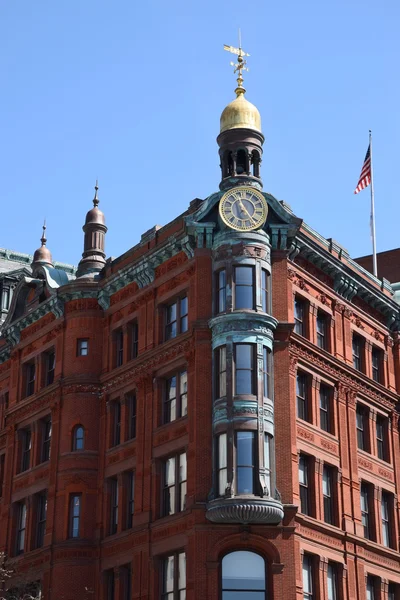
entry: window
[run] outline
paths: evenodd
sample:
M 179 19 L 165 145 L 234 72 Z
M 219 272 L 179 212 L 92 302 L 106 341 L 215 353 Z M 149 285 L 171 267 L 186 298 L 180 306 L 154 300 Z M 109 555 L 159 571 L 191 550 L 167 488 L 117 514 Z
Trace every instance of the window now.
M 255 362 L 254 358 L 255 348 L 254 344 L 234 344 L 235 364 L 235 395 L 255 395 L 255 381 L 254 372 Z
M 47 507 L 47 495 L 45 492 L 37 495 L 37 504 L 36 506 L 37 510 L 36 519 L 37 517 L 36 536 L 36 548 L 41 548 L 43 545 L 46 525 Z
M 399 600 L 400 596 L 400 588 L 399 584 L 396 584 L 392 582 L 390 582 L 388 588 L 388 600 Z
M 119 497 L 118 482 L 117 478 L 113 478 L 109 480 L 110 500 L 110 535 L 116 534 L 118 527 L 118 507 Z
M 5 454 L 1 454 L 0 457 L 0 499 L 3 495 L 3 487 L 5 472 Z
M 382 460 L 389 462 L 389 452 L 387 435 L 388 427 L 388 423 L 387 419 L 380 415 L 377 416 L 376 425 L 377 449 L 378 457 Z
M 327 588 L 328 596 L 327 600 L 338 600 L 338 565 L 329 561 L 328 563 L 327 578 Z
M 130 324 L 129 329 L 129 359 L 132 360 L 138 357 L 139 339 L 139 335 L 138 324 L 139 323 L 135 322 Z
M 112 434 L 111 445 L 116 446 L 120 444 L 121 440 L 121 402 L 118 400 L 112 402 Z
M 166 307 L 165 330 L 165 339 L 168 340 L 176 337 L 178 334 L 186 332 L 188 329 L 188 299 L 186 295 L 178 300 Z
M 42 463 L 50 459 L 51 441 L 52 427 L 52 423 L 50 418 L 43 422 L 42 427 Z
M 317 344 L 319 348 L 327 350 L 328 348 L 328 315 L 319 310 L 317 313 L 316 325 L 317 333 Z
M 123 600 L 132 600 L 132 574 L 131 565 L 126 565 L 122 568 L 123 576 Z
M 222 560 L 222 600 L 266 600 L 266 572 L 264 559 L 259 555 L 253 552 L 247 551 L 236 551 L 225 555 Z
M 264 269 L 262 269 L 261 274 L 261 298 L 262 310 L 267 313 L 270 312 L 269 293 L 269 286 L 270 278 L 268 272 Z
M 54 381 L 55 367 L 55 351 L 51 350 L 45 354 L 44 360 L 45 374 L 45 383 L 44 381 L 45 386 L 51 385 Z
M 252 431 L 238 431 L 236 434 L 236 467 L 237 471 L 236 484 L 236 490 L 237 494 L 254 494 L 254 474 L 255 452 L 255 433 Z
M 366 585 L 366 600 L 377 600 L 378 598 L 378 594 L 376 594 L 377 584 L 378 584 L 377 579 L 378 578 L 368 575 Z
M 263 349 L 263 391 L 264 397 L 269 398 L 273 397 L 272 396 L 271 374 L 272 370 L 272 356 L 271 352 L 268 348 L 264 346 Z
M 217 274 L 217 313 L 226 312 L 226 270 L 220 270 Z
M 115 578 L 114 571 L 115 570 L 111 569 L 107 571 L 106 571 L 105 575 L 106 595 L 106 600 L 115 600 Z
M 365 451 L 369 451 L 369 410 L 365 406 L 358 404 L 356 410 L 356 418 L 357 436 L 357 440 L 358 448 Z
M 25 365 L 25 396 L 28 397 L 35 393 L 35 389 L 36 367 L 35 363 L 32 362 Z
M 333 487 L 334 481 L 334 477 L 335 473 L 333 467 L 324 464 L 323 469 L 323 478 L 322 482 L 323 492 L 324 519 L 325 522 L 333 525 L 335 524 L 334 503 Z
M 297 334 L 304 336 L 306 335 L 305 318 L 305 302 L 298 297 L 295 297 L 294 304 L 294 321 L 295 325 L 294 330 Z
M 320 419 L 320 425 L 321 429 L 332 434 L 333 432 L 332 405 L 332 390 L 327 386 L 320 384 L 319 397 Z
M 371 517 L 371 494 L 370 485 L 362 481 L 361 488 L 361 492 L 360 496 L 361 500 L 361 515 L 364 534 L 365 539 L 373 539 L 373 535 Z
M 254 309 L 254 270 L 252 266 L 238 266 L 234 268 L 234 309 Z
M 353 363 L 353 367 L 361 372 L 363 369 L 362 351 L 363 349 L 363 339 L 359 336 L 353 333 L 352 343 Z
M 115 366 L 118 367 L 122 365 L 123 365 L 124 359 L 124 338 L 123 331 L 124 330 L 120 329 L 114 332 L 115 347 Z
M 137 407 L 136 392 L 131 392 L 133 393 L 128 394 L 126 400 L 128 420 L 127 435 L 128 433 L 128 440 L 136 438 L 136 429 L 137 411 Z
M 30 467 L 31 445 L 31 429 L 25 429 L 21 431 L 21 467 L 20 472 L 27 471 Z
M 226 396 L 226 346 L 222 346 L 216 350 L 217 356 L 218 373 L 217 380 L 217 398 L 221 398 Z
M 269 494 L 272 495 L 271 484 L 271 448 L 272 438 L 268 433 L 264 433 L 264 459 L 265 481 L 265 485 Z
M 180 552 L 166 557 L 162 562 L 162 600 L 185 600 L 186 596 L 186 557 L 184 552 Z
M 392 494 L 382 491 L 381 506 L 382 535 L 382 542 L 384 546 L 389 547 L 393 547 L 392 545 L 391 532 L 393 528 L 391 521 L 392 509 L 394 503 Z
M 69 517 L 69 538 L 80 538 L 80 527 L 81 505 L 81 494 L 74 494 L 70 496 Z
M 306 421 L 310 421 L 310 410 L 308 396 L 308 380 L 307 376 L 303 373 L 297 373 L 296 386 L 297 408 L 297 414 L 298 418 Z
M 166 380 L 164 403 L 164 423 L 168 423 L 182 417 L 187 415 L 187 371 L 181 371 L 172 377 Z
M 84 338 L 82 338 L 77 340 L 77 356 L 87 356 L 89 352 L 89 340 Z
M 134 509 L 134 501 L 135 479 L 135 475 L 133 471 L 130 471 L 127 475 L 127 528 L 131 528 L 133 523 Z
M 73 435 L 72 440 L 73 438 L 72 449 L 74 451 L 79 451 L 84 449 L 84 429 L 82 425 L 77 425 L 74 429 L 73 431 Z
M 25 538 L 26 524 L 27 508 L 25 502 L 17 503 L 17 525 L 16 548 L 16 554 L 18 555 L 23 553 L 25 548 Z
M 304 600 L 315 600 L 314 591 L 313 563 L 313 559 L 311 555 L 305 553 L 303 556 L 302 567 L 303 589 L 303 596 Z
M 181 453 L 180 455 L 174 456 L 167 459 L 163 464 L 163 479 L 164 483 L 163 502 L 163 515 L 165 516 L 174 514 L 181 511 L 185 510 L 186 500 L 187 468 L 186 453 Z
M 372 347 L 372 377 L 375 382 L 382 383 L 382 351 L 376 347 Z
M 309 480 L 310 460 L 308 456 L 300 453 L 299 460 L 299 482 L 300 504 L 300 511 L 304 514 L 312 516 L 311 515 L 310 491 Z
M 218 436 L 218 465 L 217 469 L 218 475 L 218 492 L 219 496 L 224 496 L 226 491 L 227 483 L 227 433 L 223 433 Z

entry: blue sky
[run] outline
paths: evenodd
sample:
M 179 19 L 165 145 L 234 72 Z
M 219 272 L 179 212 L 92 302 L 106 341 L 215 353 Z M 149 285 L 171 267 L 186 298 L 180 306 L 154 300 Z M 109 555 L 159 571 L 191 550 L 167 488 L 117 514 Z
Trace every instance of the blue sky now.
M 118 256 L 139 241 L 141 233 L 156 224 L 165 224 L 186 209 L 193 197 L 204 198 L 219 188 L 220 175 L 216 140 L 221 110 L 234 96 L 235 81 L 223 43 L 236 45 L 238 26 L 242 29 L 243 46 L 251 55 L 245 81 L 247 96 L 261 111 L 265 141 L 262 173 L 265 190 L 289 203 L 296 214 L 326 237 L 333 237 L 355 256 L 370 253 L 369 216 L 369 190 L 353 195 L 368 144 L 368 128 L 373 131 L 377 240 L 378 251 L 398 247 L 400 97 L 398 25 L 400 21 L 400 3 L 396 0 L 338 0 L 328 3 L 315 0 L 275 2 L 254 1 L 129 0 L 0 0 L 0 195 L 3 225 L 0 246 L 32 254 L 39 243 L 43 218 L 47 218 L 49 246 L 56 260 L 77 264 L 83 248 L 82 224 L 91 204 L 95 179 L 99 177 L 99 195 L 109 230 L 106 241 L 107 256 Z

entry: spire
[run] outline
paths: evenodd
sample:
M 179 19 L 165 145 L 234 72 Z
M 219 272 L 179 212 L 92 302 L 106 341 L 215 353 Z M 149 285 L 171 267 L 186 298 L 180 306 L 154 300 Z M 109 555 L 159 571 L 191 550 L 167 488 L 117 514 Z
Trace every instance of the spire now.
M 41 265 L 53 266 L 51 252 L 46 246 L 47 241 L 46 234 L 46 221 L 45 219 L 42 228 L 42 235 L 40 239 L 41 243 L 41 247 L 36 250 L 34 254 L 33 260 L 31 265 L 34 271 L 36 266 L 37 267 Z
M 104 214 L 98 207 L 99 203 L 98 192 L 98 181 L 96 178 L 95 193 L 93 200 L 93 208 L 88 211 L 83 228 L 84 234 L 84 249 L 81 260 L 78 266 L 77 277 L 86 276 L 100 272 L 105 264 L 105 254 L 104 250 L 105 244 L 105 235 L 107 231 Z
M 243 71 L 248 71 L 247 65 L 247 61 L 242 57 L 248 57 L 251 55 L 245 52 L 244 52 L 241 46 L 241 31 L 239 28 L 239 46 L 238 48 L 228 45 L 224 45 L 224 49 L 238 56 L 237 63 L 231 61 L 230 65 L 234 67 L 234 74 L 238 73 L 237 82 L 237 88 L 234 90 L 238 98 L 241 94 L 245 94 L 246 90 L 243 85 Z
M 98 188 L 98 179 L 96 179 L 95 190 L 95 195 L 93 201 L 94 208 L 95 206 L 96 208 L 99 204 L 98 193 L 99 186 Z
M 46 230 L 46 220 L 44 220 L 44 223 L 42 229 L 42 235 L 41 239 L 42 247 L 47 245 L 46 244 L 47 240 L 45 232 Z

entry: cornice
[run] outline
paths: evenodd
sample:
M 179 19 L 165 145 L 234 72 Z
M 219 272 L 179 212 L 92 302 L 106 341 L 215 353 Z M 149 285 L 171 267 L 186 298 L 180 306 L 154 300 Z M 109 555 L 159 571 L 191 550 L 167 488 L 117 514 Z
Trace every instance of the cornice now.
M 1 335 L 7 340 L 11 348 L 18 344 L 21 338 L 21 331 L 34 323 L 46 315 L 52 313 L 55 315 L 56 319 L 62 317 L 64 313 L 64 303 L 62 299 L 57 296 L 53 296 L 40 304 L 37 308 L 13 322 L 9 326 L 4 328 Z

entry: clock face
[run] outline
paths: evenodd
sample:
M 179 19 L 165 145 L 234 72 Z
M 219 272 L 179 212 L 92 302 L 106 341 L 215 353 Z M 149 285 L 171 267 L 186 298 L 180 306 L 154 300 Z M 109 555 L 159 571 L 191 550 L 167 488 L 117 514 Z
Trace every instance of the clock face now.
M 240 231 L 249 231 L 258 229 L 265 223 L 268 210 L 267 204 L 262 194 L 250 187 L 237 187 L 225 193 L 220 202 L 219 209 L 220 215 L 225 224 L 234 229 Z

